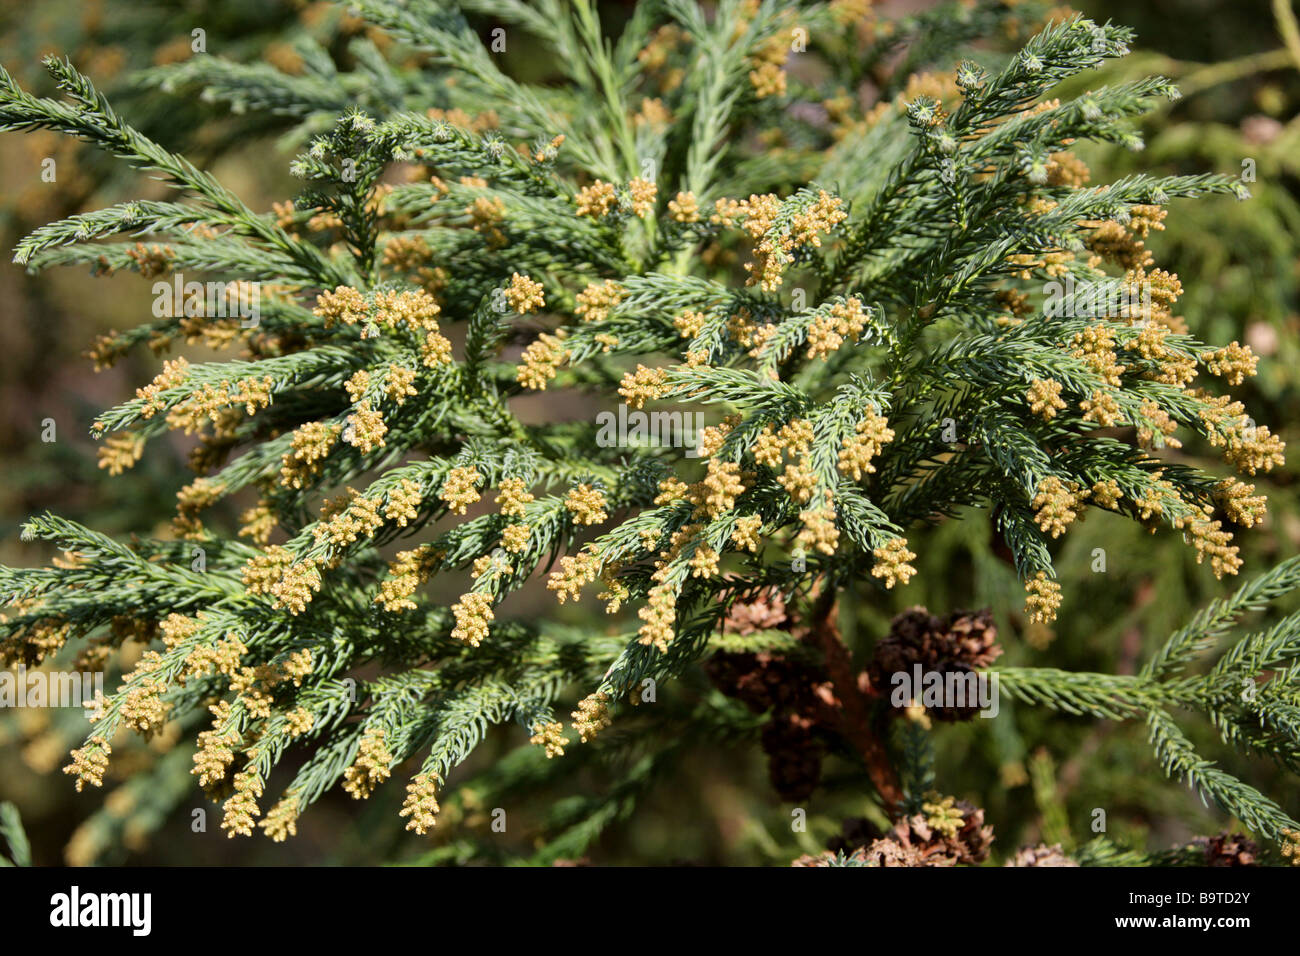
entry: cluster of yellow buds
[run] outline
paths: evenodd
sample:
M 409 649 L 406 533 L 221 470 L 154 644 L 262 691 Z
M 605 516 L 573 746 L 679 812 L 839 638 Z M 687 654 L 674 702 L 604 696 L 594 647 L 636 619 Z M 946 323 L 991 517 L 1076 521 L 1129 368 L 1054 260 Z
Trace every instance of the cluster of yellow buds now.
M 830 504 L 830 495 L 828 491 L 827 496 L 827 504 L 822 507 L 800 512 L 801 528 L 794 541 L 794 552 L 806 553 L 811 549 L 826 555 L 833 555 L 836 551 L 839 539 L 839 531 L 835 522 L 836 514 L 834 509 Z M 912 556 L 909 552 L 903 551 L 904 555 Z
M 624 375 L 618 391 L 620 396 L 624 398 L 630 408 L 639 410 L 647 402 L 661 397 L 666 389 L 667 375 L 665 370 L 638 365 L 637 369 Z
M 206 790 L 215 789 L 222 783 L 229 767 L 235 760 L 234 748 L 240 744 L 240 735 L 231 725 L 232 708 L 229 701 L 222 699 L 208 708 L 214 719 L 210 729 L 198 733 L 198 748 L 192 759 L 193 767 L 190 772 L 199 778 L 199 785 Z
M 436 799 L 436 782 L 432 775 L 423 773 L 418 775 L 408 784 L 406 797 L 399 813 L 400 817 L 410 817 L 406 825 L 406 829 L 422 835 L 436 824 L 436 816 L 440 809 Z
M 674 627 L 676 619 L 676 593 L 669 585 L 661 583 L 651 588 L 646 605 L 638 610 L 638 617 L 644 622 L 638 630 L 638 640 L 641 644 L 654 646 L 661 651 L 666 651 L 668 645 L 675 637 Z
M 368 498 L 351 488 L 347 488 L 348 504 L 328 519 L 317 524 L 313 529 L 313 536 L 317 542 L 326 542 L 333 548 L 341 548 L 371 536 L 383 523 L 384 519 L 380 512 L 382 501 L 378 498 Z
M 1122 499 L 1122 492 L 1118 483 L 1111 478 L 1094 483 L 1090 491 L 1094 506 L 1109 510 L 1114 510 Z
M 633 214 L 638 217 L 646 216 L 654 210 L 658 191 L 657 186 L 653 181 L 642 178 L 634 178 L 628 183 L 629 200 Z
M 731 540 L 737 549 L 757 553 L 761 545 L 759 534 L 763 526 L 763 520 L 761 516 L 755 515 L 741 517 L 737 519 L 732 531 Z
M 1080 359 L 1108 385 L 1118 387 L 1121 383 L 1121 376 L 1126 369 L 1118 361 L 1113 330 L 1108 326 L 1100 323 L 1089 327 L 1078 333 L 1072 339 L 1072 354 Z
M 231 838 L 237 835 L 248 836 L 252 834 L 256 817 L 261 814 L 256 802 L 263 794 L 263 781 L 255 772 L 247 771 L 234 775 L 234 793 L 223 805 L 223 817 L 221 828 L 228 831 L 227 836 Z
M 321 590 L 322 580 L 319 568 L 313 561 L 302 561 L 291 565 L 286 569 L 280 579 L 270 586 L 270 592 L 275 599 L 273 606 L 277 608 L 286 608 L 295 615 L 303 612 L 315 593 Z
M 857 341 L 865 329 L 869 315 L 864 310 L 860 299 L 852 297 L 841 303 L 836 303 L 825 313 L 817 315 L 808 328 L 808 359 L 825 358 L 840 348 L 846 340 Z
M 1110 393 L 1100 390 L 1095 390 L 1090 397 L 1080 402 L 1080 409 L 1084 412 L 1083 420 L 1096 422 L 1101 427 L 1112 427 L 1123 422 L 1123 413 L 1116 399 Z
M 1204 353 L 1200 356 L 1212 374 L 1223 377 L 1230 385 L 1239 385 L 1248 377 L 1255 375 L 1258 359 L 1249 347 L 1235 341 L 1222 348 Z
M 702 312 L 688 310 L 675 317 L 673 321 L 676 328 L 683 338 L 691 339 L 698 335 L 708 320 L 708 315 Z
M 492 607 L 493 600 L 491 594 L 479 592 L 471 592 L 462 596 L 459 602 L 451 605 L 456 624 L 450 636 L 473 647 L 478 647 L 489 634 L 489 624 L 494 618 Z
M 761 431 L 751 449 L 757 463 L 774 469 L 785 465 L 777 480 L 794 501 L 804 505 L 811 499 L 817 480 L 811 457 L 811 453 L 814 435 L 812 422 L 805 419 L 795 419 L 788 422 L 775 432 L 769 424 Z M 788 454 L 790 461 L 784 462 Z
M 297 820 L 300 812 L 299 799 L 295 794 L 289 793 L 277 802 L 262 820 L 258 823 L 268 838 L 277 843 L 284 842 L 288 837 L 297 835 Z
M 626 290 L 621 284 L 613 280 L 606 280 L 601 282 L 590 284 L 577 294 L 574 312 L 584 322 L 598 322 L 607 319 L 611 311 L 626 298 Z
M 395 364 L 389 364 L 385 380 L 385 397 L 399 406 L 403 405 L 407 398 L 417 395 L 417 391 L 414 385 L 417 373 L 414 369 Z
M 602 523 L 609 518 L 605 510 L 606 500 L 602 492 L 588 484 L 580 484 L 568 492 L 563 505 L 573 516 L 576 524 L 591 525 Z
M 871 571 L 872 576 L 883 578 L 887 589 L 891 589 L 898 583 L 906 584 L 918 572 L 909 562 L 915 559 L 916 555 L 907 548 L 906 538 L 895 538 L 887 541 L 883 546 L 873 549 L 875 563 Z
M 295 430 L 291 440 L 291 450 L 285 453 L 282 459 L 280 478 L 282 485 L 297 489 L 303 488 L 312 475 L 319 470 L 320 465 L 328 456 L 343 429 L 341 423 L 307 422 Z
M 77 776 L 76 791 L 81 792 L 86 784 L 98 787 L 102 787 L 104 774 L 108 767 L 111 747 L 106 739 L 97 736 L 92 738 L 84 747 L 71 751 L 72 763 L 63 768 L 65 773 Z
M 609 709 L 609 697 L 603 692 L 597 692 L 580 701 L 577 709 L 571 714 L 574 728 L 579 734 L 582 742 L 587 743 L 612 722 Z
M 1036 379 L 1032 381 L 1025 398 L 1030 404 L 1031 411 L 1049 421 L 1054 418 L 1057 412 L 1066 408 L 1066 403 L 1059 398 L 1063 387 L 1060 382 L 1050 379 Z
M 538 311 L 545 307 L 545 298 L 543 286 L 526 275 L 522 275 L 516 272 L 512 274 L 511 280 L 504 291 L 505 300 L 512 310 L 522 315 Z
M 523 353 L 522 362 L 517 371 L 517 381 L 527 388 L 535 390 L 545 390 L 549 381 L 556 377 L 559 366 L 568 358 L 568 351 L 563 342 L 568 333 L 560 328 L 553 334 L 541 333 L 536 341 L 529 345 Z
M 1079 485 L 1074 482 L 1067 483 L 1053 475 L 1040 481 L 1031 505 L 1037 510 L 1035 520 L 1041 531 L 1050 532 L 1053 538 L 1059 537 L 1077 517 L 1077 511 L 1086 493 L 1081 494 Z
M 692 223 L 700 221 L 698 200 L 693 192 L 686 191 L 677 193 L 676 197 L 668 202 L 669 212 L 674 221 L 681 223 Z
M 344 441 L 364 454 L 368 454 L 377 447 L 385 447 L 384 437 L 388 430 L 382 414 L 378 409 L 373 409 L 368 400 L 360 403 L 352 414 L 348 416 L 342 435 Z
M 483 480 L 483 475 L 472 467 L 459 466 L 451 468 L 438 493 L 439 498 L 446 503 L 450 512 L 464 516 L 468 506 L 480 500 L 480 494 L 477 489 L 477 484 Z
M 370 726 L 363 732 L 356 757 L 352 765 L 345 770 L 343 788 L 355 799 L 366 799 L 372 794 L 376 786 L 390 776 L 393 757 L 385 745 L 385 732 L 380 727 Z
M 1039 571 L 1025 586 L 1028 593 L 1025 602 L 1025 608 L 1031 622 L 1038 623 L 1049 623 L 1056 619 L 1056 613 L 1061 604 L 1061 589 L 1058 583 L 1048 578 L 1046 572 Z
M 569 743 L 569 739 L 563 736 L 563 726 L 559 721 L 538 723 L 533 729 L 533 736 L 529 738 L 531 744 L 544 747 L 546 755 L 548 759 L 558 756 L 563 756 L 565 746 Z
M 139 461 L 142 456 L 146 442 L 143 436 L 128 432 L 108 437 L 98 452 L 98 467 L 107 469 L 110 475 L 120 475 Z
M 1215 501 L 1233 523 L 1249 528 L 1262 521 L 1266 513 L 1267 499 L 1261 495 L 1254 495 L 1255 486 L 1232 479 L 1226 479 L 1218 484 L 1214 490 Z
M 399 527 L 405 527 L 417 518 L 422 497 L 418 484 L 408 479 L 401 479 L 397 487 L 388 492 L 384 509 L 384 516 L 387 520 L 395 522 Z
M 706 545 L 700 544 L 696 548 L 688 563 L 691 569 L 691 577 L 708 578 L 716 576 L 719 570 L 719 562 L 720 556 L 717 551 Z
M 576 555 L 567 555 L 560 558 L 560 570 L 551 572 L 547 584 L 547 589 L 556 592 L 559 603 L 564 604 L 566 599 L 579 600 L 583 586 L 595 580 L 600 566 L 600 561 L 597 555 L 591 551 L 583 550 Z
M 787 40 L 788 34 L 783 30 L 775 34 L 755 50 L 751 58 L 754 68 L 748 74 L 750 82 L 757 98 L 761 99 L 773 96 L 784 96 L 787 88 L 785 72 L 783 68 L 791 51 L 791 47 Z
M 414 609 L 417 605 L 410 599 L 420 585 L 427 581 L 442 559 L 430 545 L 425 544 L 415 549 L 398 552 L 394 561 L 389 566 L 387 579 L 381 582 L 379 595 L 374 600 L 386 610 L 392 612 Z
M 706 475 L 701 483 L 699 508 L 710 518 L 714 518 L 734 508 L 736 499 L 746 490 L 739 463 L 722 461 L 712 458 L 708 462 Z
M 854 434 L 845 437 L 839 453 L 837 467 L 841 474 L 850 475 L 854 481 L 861 481 L 864 475 L 876 472 L 872 461 L 880 452 L 883 446 L 894 439 L 894 431 L 888 427 L 887 418 L 870 410 L 855 427 Z
M 613 184 L 599 180 L 580 189 L 574 198 L 577 208 L 577 215 L 598 218 L 605 216 L 617 205 L 617 189 Z
M 499 248 L 506 244 L 506 237 L 499 224 L 504 221 L 506 209 L 503 201 L 499 197 L 477 196 L 465 210 L 473 229 L 483 235 L 490 247 Z
M 1199 514 L 1176 517 L 1173 522 L 1174 526 L 1184 532 L 1184 539 L 1194 547 L 1199 565 L 1208 555 L 1215 577 L 1221 579 L 1225 574 L 1236 575 L 1243 562 L 1238 556 L 1239 548 L 1230 544 L 1234 535 L 1222 528 L 1221 522 Z

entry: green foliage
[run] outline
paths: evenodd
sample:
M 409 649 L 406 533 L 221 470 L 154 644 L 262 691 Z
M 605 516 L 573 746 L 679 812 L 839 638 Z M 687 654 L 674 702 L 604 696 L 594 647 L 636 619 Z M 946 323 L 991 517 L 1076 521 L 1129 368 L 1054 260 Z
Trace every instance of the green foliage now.
M 1216 601 L 1196 615 L 1188 625 L 1173 634 L 1137 675 L 1117 676 L 1025 668 L 1003 668 L 998 671 L 1004 687 L 1014 698 L 1074 714 L 1085 714 L 1113 720 L 1146 717 L 1149 739 L 1166 773 L 1193 786 L 1256 833 L 1277 839 L 1300 828 L 1276 803 L 1198 755 L 1169 712 L 1172 708 L 1201 711 L 1213 722 L 1223 742 L 1233 748 L 1267 756 L 1294 774 L 1297 768 L 1297 731 L 1296 659 L 1300 652 L 1300 615 L 1289 614 L 1267 628 L 1239 638 L 1203 674 L 1185 676 L 1182 672 L 1216 645 L 1244 613 L 1264 608 L 1270 599 L 1300 588 L 1300 558 L 1292 558 L 1246 584 L 1227 600 Z
M 11 802 L 0 803 L 0 836 L 4 837 L 8 847 L 9 859 L 0 855 L 0 866 L 31 866 L 30 847 L 17 809 Z

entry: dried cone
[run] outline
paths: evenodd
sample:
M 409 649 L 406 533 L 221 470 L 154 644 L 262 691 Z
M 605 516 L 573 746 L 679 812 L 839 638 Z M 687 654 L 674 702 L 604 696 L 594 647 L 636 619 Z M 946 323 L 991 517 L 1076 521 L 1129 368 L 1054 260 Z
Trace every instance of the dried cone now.
M 984 810 L 964 801 L 957 801 L 955 806 L 962 811 L 963 823 L 956 836 L 950 839 L 945 838 L 945 843 L 957 864 L 973 864 L 982 862 L 987 859 L 994 839 L 992 826 L 984 824 Z
M 888 867 L 920 867 L 952 865 L 943 858 L 944 862 L 930 862 L 921 848 L 911 846 L 894 839 L 884 838 L 873 842 L 870 846 L 858 852 L 864 855 L 869 866 Z
M 1199 838 L 1194 842 L 1203 848 L 1205 853 L 1205 865 L 1215 867 L 1258 866 L 1258 846 L 1243 834 L 1222 833 L 1216 836 Z
M 768 756 L 770 781 L 784 800 L 802 801 L 812 793 L 820 779 L 822 758 L 825 749 L 818 727 L 829 718 L 825 697 L 818 694 L 820 675 L 810 665 L 781 655 L 762 653 L 719 653 L 705 663 L 706 674 L 722 692 L 743 702 L 755 712 L 771 712 L 771 718 L 762 731 L 763 747 Z
M 989 609 L 974 612 L 957 610 L 943 618 L 929 614 L 923 607 L 915 607 L 897 616 L 892 622 L 889 634 L 878 642 L 868 672 L 871 685 L 879 694 L 886 694 L 892 685 L 892 674 L 903 672 L 911 676 L 919 663 L 923 673 L 935 672 L 945 677 L 951 673 L 967 674 L 990 666 L 1003 652 L 996 642 L 996 629 Z M 967 702 L 974 706 L 929 708 L 927 712 L 937 719 L 950 721 L 969 720 L 979 711 L 978 702 Z M 918 698 L 922 688 L 916 688 Z
M 769 777 L 773 787 L 783 800 L 796 803 L 804 800 L 811 796 L 820 781 L 825 746 L 813 722 L 795 712 L 774 717 L 762 730 L 762 744 L 768 759 Z
M 791 863 L 791 867 L 831 867 L 841 865 L 839 856 L 837 852 L 831 851 L 818 854 L 806 854 L 797 858 Z M 865 849 L 858 849 L 850 854 L 846 854 L 846 860 L 847 864 L 869 865 Z
M 945 664 L 963 664 L 972 669 L 981 669 L 990 666 L 1002 653 L 1002 648 L 996 644 L 996 631 L 990 611 L 986 609 L 975 612 L 957 610 L 942 618 L 929 614 L 923 607 L 915 607 L 899 615 L 892 621 L 889 634 L 876 645 L 874 665 L 887 673 L 910 668 L 913 663 L 921 663 L 925 669 L 938 669 Z
M 766 589 L 747 601 L 738 600 L 732 603 L 723 622 L 723 632 L 734 633 L 744 636 L 764 630 L 788 629 L 789 620 L 784 600 L 777 589 Z
M 797 802 L 810 796 L 820 780 L 822 759 L 826 750 L 822 732 L 835 728 L 838 717 L 838 704 L 820 667 L 799 656 L 769 652 L 743 653 L 717 653 L 705 663 L 705 671 L 718 690 L 745 703 L 755 712 L 770 712 L 771 718 L 762 731 L 762 742 L 769 761 L 769 775 L 774 788 L 783 799 Z M 790 626 L 785 604 L 777 591 L 768 590 L 747 601 L 732 604 L 723 629 L 741 635 Z
M 724 693 L 744 702 L 757 712 L 794 707 L 797 703 L 797 686 L 812 675 L 807 666 L 781 655 L 769 652 L 747 653 L 723 653 L 716 654 L 704 664 L 706 672 L 714 684 Z M 723 632 L 747 635 L 764 630 L 782 629 L 789 621 L 784 602 L 779 592 L 769 588 L 748 600 L 733 602 L 723 622 Z
M 984 824 L 984 810 L 963 801 L 956 801 L 955 808 L 961 812 L 962 821 L 955 834 L 950 836 L 935 828 L 923 814 L 916 814 L 897 822 L 890 837 L 874 843 L 868 849 L 868 856 L 880 866 L 914 866 L 933 867 L 977 864 L 987 859 L 993 839 L 993 828 Z M 883 846 L 890 842 L 897 843 L 901 848 Z
M 959 812 L 961 822 L 952 833 L 941 832 L 921 813 L 899 820 L 888 834 L 880 837 L 866 820 L 845 820 L 841 835 L 829 841 L 830 850 L 824 854 L 802 856 L 793 862 L 794 867 L 834 866 L 840 854 L 844 854 L 848 860 L 875 867 L 943 867 L 977 864 L 987 859 L 993 839 L 992 827 L 984 824 L 984 811 L 962 801 L 947 801 L 950 811 Z M 1024 854 L 1044 851 L 1043 859 L 1053 852 L 1063 860 L 1059 847 L 1020 851 Z M 1077 865 L 1070 861 L 1059 863 L 1037 862 L 1016 865 Z
M 1064 854 L 1059 844 L 1048 846 L 1043 844 L 1033 847 L 1025 847 L 1018 850 L 1012 859 L 1007 861 L 1003 866 L 1010 867 L 1077 867 L 1079 864 Z
M 842 822 L 841 833 L 827 840 L 827 848 L 832 852 L 843 852 L 847 854 L 866 847 L 883 836 L 879 828 L 865 818 L 858 817 L 846 819 Z
M 739 653 L 722 652 L 715 655 L 704 664 L 706 672 L 716 687 L 728 696 L 741 700 L 756 712 L 795 708 L 806 694 L 801 686 L 814 682 L 818 675 L 807 664 L 773 652 Z

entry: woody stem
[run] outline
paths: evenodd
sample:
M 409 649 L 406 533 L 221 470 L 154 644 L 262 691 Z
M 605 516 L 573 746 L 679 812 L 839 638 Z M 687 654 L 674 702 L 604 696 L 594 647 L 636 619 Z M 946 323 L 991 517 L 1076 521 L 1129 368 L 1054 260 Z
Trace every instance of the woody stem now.
M 841 734 L 863 759 L 869 775 L 889 814 L 893 815 L 902 798 L 901 788 L 884 746 L 872 729 L 868 697 L 860 688 L 852 663 L 851 656 L 841 637 L 836 620 L 837 604 L 835 590 L 829 587 L 816 600 L 811 617 L 811 636 L 823 653 L 826 670 L 841 708 Z

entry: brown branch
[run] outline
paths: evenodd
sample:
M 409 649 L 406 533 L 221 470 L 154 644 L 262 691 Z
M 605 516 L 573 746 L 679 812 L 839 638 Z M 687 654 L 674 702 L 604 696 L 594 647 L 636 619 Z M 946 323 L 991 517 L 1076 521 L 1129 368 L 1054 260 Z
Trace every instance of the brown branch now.
M 837 603 L 835 591 L 829 588 L 816 599 L 812 610 L 810 635 L 812 642 L 822 650 L 827 673 L 840 706 L 840 733 L 864 760 L 869 775 L 889 814 L 893 816 L 902 798 L 901 787 L 883 744 L 872 729 L 870 702 L 860 685 L 852 664 L 851 656 L 840 635 L 837 623 Z

